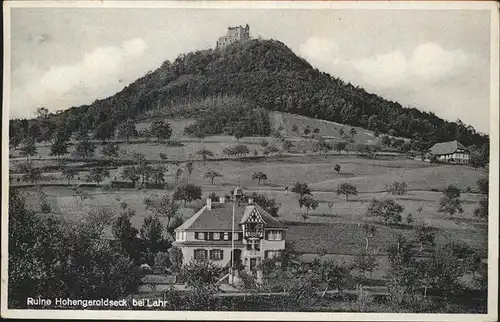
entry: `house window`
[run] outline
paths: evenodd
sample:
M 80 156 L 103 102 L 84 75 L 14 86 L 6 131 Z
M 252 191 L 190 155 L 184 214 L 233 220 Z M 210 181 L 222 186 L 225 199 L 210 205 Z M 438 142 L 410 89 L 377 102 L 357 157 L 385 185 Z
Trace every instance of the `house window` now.
M 229 234 L 230 233 L 226 232 L 224 234 L 224 240 L 229 240 Z
M 183 231 L 179 232 L 176 232 L 176 239 L 179 240 L 185 240 L 185 232 Z
M 268 258 L 271 259 L 277 257 L 280 253 L 280 251 L 278 250 L 267 250 L 269 251 L 265 251 L 264 258 Z
M 213 260 L 222 260 L 223 258 L 223 250 L 217 249 L 212 249 L 214 250 L 210 250 L 210 259 Z
M 220 233 L 216 232 L 214 233 L 213 234 L 213 240 L 220 240 Z
M 201 232 L 195 232 L 195 239 L 200 240 L 204 240 L 205 238 L 205 233 Z
M 195 249 L 194 252 L 194 259 L 196 260 L 200 260 L 202 261 L 207 259 L 207 250 L 203 249 Z
M 268 232 L 267 240 L 274 241 L 278 241 L 282 240 L 282 232 L 280 231 L 271 231 L 273 230 L 269 231 Z

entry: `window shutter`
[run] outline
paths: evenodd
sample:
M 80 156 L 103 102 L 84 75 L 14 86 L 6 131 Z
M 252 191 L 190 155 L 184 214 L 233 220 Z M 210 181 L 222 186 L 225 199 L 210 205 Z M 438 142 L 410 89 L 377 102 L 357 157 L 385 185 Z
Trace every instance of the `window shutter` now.
M 209 233 L 204 233 L 204 240 L 208 240 L 208 236 L 209 238 L 208 234 Z
M 222 250 L 220 250 L 220 260 L 223 260 L 224 258 L 224 251 Z
M 199 233 L 197 232 L 195 232 L 195 239 L 199 239 Z
M 208 257 L 208 251 L 207 250 L 203 250 L 204 252 L 204 259 L 207 259 Z
M 211 232 L 210 231 L 208 238 L 208 240 L 213 240 L 213 234 L 215 233 Z

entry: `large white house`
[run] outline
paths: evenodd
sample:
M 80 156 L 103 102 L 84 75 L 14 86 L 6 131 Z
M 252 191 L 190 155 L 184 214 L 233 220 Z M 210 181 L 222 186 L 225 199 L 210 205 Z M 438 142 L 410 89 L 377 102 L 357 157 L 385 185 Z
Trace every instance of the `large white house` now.
M 444 142 L 435 144 L 430 148 L 430 152 L 431 156 L 435 156 L 437 160 L 442 162 L 464 164 L 468 164 L 470 159 L 470 151 L 459 142 L 455 140 L 454 141 Z
M 271 258 L 279 254 L 285 247 L 285 232 L 287 228 L 279 221 L 258 205 L 254 203 L 252 199 L 244 200 L 237 200 L 226 202 L 225 198 L 220 198 L 220 202 L 213 202 L 207 198 L 207 203 L 194 215 L 175 230 L 176 239 L 173 244 L 181 249 L 183 256 L 183 264 L 187 264 L 192 260 L 209 260 L 218 265 L 225 267 L 231 267 L 231 260 L 234 255 L 234 269 L 242 269 L 260 279 L 261 275 L 259 265 L 266 258 Z M 233 211 L 234 213 L 234 235 L 233 232 Z

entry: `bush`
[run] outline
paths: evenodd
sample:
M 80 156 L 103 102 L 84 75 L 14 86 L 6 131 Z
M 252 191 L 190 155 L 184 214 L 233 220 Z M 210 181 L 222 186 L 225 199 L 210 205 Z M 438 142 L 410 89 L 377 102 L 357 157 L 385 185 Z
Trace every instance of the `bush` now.
M 51 207 L 50 203 L 46 201 L 42 201 L 41 206 L 41 211 L 44 213 L 50 213 L 51 211 Z
M 407 194 L 407 184 L 404 182 L 393 182 L 388 188 L 388 192 L 389 192 L 393 195 L 403 195 Z

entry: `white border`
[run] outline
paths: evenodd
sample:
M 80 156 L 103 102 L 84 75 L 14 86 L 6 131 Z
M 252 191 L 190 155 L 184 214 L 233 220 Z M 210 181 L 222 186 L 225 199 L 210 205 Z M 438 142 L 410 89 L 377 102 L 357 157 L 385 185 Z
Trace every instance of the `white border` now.
M 498 317 L 498 227 L 499 129 L 499 19 L 498 4 L 492 1 L 410 1 L 351 1 L 317 1 L 313 2 L 303 1 L 244 1 L 177 1 L 173 2 L 151 1 L 5 1 L 4 6 L 4 54 L 3 85 L 2 180 L 2 206 L 1 311 L 2 317 L 19 318 L 90 319 L 148 319 L 163 320 L 167 319 L 222 320 L 228 319 L 247 320 L 285 320 L 296 321 L 315 320 L 319 321 L 346 320 L 367 321 L 372 320 L 393 321 L 496 321 Z M 236 9 L 310 9 L 403 10 L 434 10 L 438 9 L 457 10 L 491 10 L 491 31 L 490 94 L 491 98 L 490 115 L 490 160 L 489 175 L 490 179 L 489 220 L 488 236 L 489 240 L 488 265 L 489 278 L 488 303 L 488 314 L 407 314 L 385 313 L 331 313 L 299 312 L 288 313 L 284 312 L 222 312 L 168 311 L 114 311 L 66 310 L 7 310 L 8 220 L 8 126 L 10 99 L 10 8 L 143 8 L 173 8 L 208 9 L 213 8 Z

